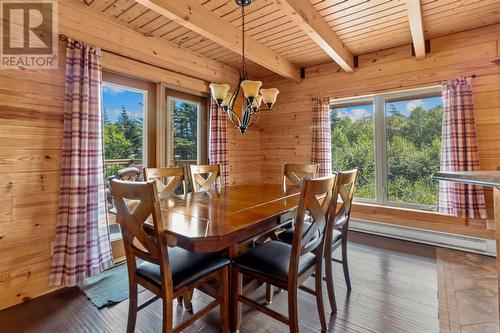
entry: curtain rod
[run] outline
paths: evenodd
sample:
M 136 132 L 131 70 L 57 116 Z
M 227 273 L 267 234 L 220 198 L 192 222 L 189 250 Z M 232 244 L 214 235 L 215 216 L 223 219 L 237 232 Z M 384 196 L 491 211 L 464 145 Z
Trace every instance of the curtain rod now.
M 180 75 L 188 77 L 194 79 L 202 81 L 208 84 L 208 81 L 194 76 L 183 73 L 167 68 L 157 65 L 148 63 L 139 59 L 138 59 L 120 54 L 113 51 L 108 50 L 101 48 L 102 51 L 131 60 L 150 66 L 163 70 Z M 59 34 L 59 40 L 64 41 L 68 41 L 69 37 L 68 37 L 64 34 Z

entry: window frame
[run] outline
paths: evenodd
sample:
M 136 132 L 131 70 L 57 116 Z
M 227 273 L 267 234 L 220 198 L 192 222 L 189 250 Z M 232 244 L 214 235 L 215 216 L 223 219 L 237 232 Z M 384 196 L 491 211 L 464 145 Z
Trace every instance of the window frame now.
M 161 134 L 159 138 L 160 157 L 159 161 L 161 167 L 167 166 L 174 166 L 172 152 L 173 154 L 173 111 L 172 113 L 173 100 L 179 100 L 198 105 L 197 134 L 197 164 L 204 164 L 208 163 L 209 124 L 208 117 L 208 100 L 206 96 L 198 95 L 165 87 L 162 87 L 164 94 L 164 105 L 163 110 L 159 109 L 158 112 L 163 113 L 164 116 L 160 115 L 159 132 Z
M 156 149 L 156 101 L 157 95 L 156 84 L 146 80 L 135 78 L 123 74 L 107 71 L 103 71 L 102 82 L 108 84 L 115 85 L 129 90 L 142 92 L 146 91 L 144 106 L 143 133 L 143 156 L 142 167 L 148 167 L 155 166 L 157 158 Z M 100 103 L 102 109 L 101 111 L 103 114 L 103 101 L 101 99 Z M 102 97 L 102 84 L 101 87 L 101 91 L 100 100 Z
M 367 104 L 371 102 L 373 106 L 374 141 L 375 163 L 375 174 L 376 194 L 374 199 L 355 198 L 355 202 L 375 204 L 383 206 L 414 209 L 435 212 L 438 206 L 392 201 L 388 199 L 388 176 L 387 141 L 387 118 L 385 106 L 387 102 L 433 97 L 442 97 L 441 85 L 401 91 L 383 93 L 350 98 L 339 98 L 330 100 L 330 109 L 354 105 L 363 103 Z

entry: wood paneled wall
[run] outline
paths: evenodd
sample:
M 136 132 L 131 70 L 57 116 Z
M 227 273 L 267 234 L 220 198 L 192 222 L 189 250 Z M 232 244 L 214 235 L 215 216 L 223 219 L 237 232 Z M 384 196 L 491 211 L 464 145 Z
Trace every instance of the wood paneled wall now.
M 0 70 L 0 254 L 0 309 L 28 300 L 53 290 L 48 284 L 52 254 L 51 249 L 55 235 L 58 201 L 61 150 L 63 127 L 65 70 L 64 57 L 64 45 L 60 44 L 59 70 Z M 235 184 L 255 181 L 260 178 L 260 165 L 251 164 L 260 161 L 260 134 L 258 126 L 242 137 L 237 129 L 228 123 L 228 141 L 230 173 L 230 183 Z M 156 67 L 152 68 L 139 62 L 107 53 L 103 53 L 103 68 L 155 82 L 166 82 L 172 89 L 178 85 L 184 91 L 187 86 L 206 94 L 208 83 L 188 77 Z
M 431 53 L 427 55 L 425 60 L 417 61 L 412 55 L 411 45 L 407 45 L 359 56 L 359 66 L 354 73 L 341 72 L 334 63 L 330 63 L 306 68 L 306 77 L 300 84 L 277 79 L 274 83 L 267 80 L 266 85 L 275 86 L 280 90 L 279 100 L 273 112 L 265 113 L 260 122 L 261 130 L 262 178 L 267 181 L 275 181 L 279 176 L 281 162 L 308 163 L 311 159 L 312 131 L 312 97 L 346 97 L 436 85 L 441 81 L 464 75 L 477 75 L 473 80 L 475 97 L 474 99 L 481 166 L 483 170 L 494 169 L 500 165 L 500 66 L 490 63 L 499 56 L 500 25 L 493 25 L 431 40 Z M 488 192 L 488 201 L 491 205 L 491 196 Z
M 51 242 L 54 240 L 58 199 L 61 146 L 63 127 L 65 67 L 63 53 L 60 52 L 59 70 L 0 70 L 0 253 L 0 308 L 17 303 L 49 291 L 48 280 L 51 257 Z
M 261 177 L 261 169 L 260 132 L 259 123 L 247 130 L 244 135 L 241 135 L 238 129 L 233 124 L 228 121 L 227 125 L 228 129 L 229 171 L 229 180 L 231 185 L 250 183 L 260 181 Z

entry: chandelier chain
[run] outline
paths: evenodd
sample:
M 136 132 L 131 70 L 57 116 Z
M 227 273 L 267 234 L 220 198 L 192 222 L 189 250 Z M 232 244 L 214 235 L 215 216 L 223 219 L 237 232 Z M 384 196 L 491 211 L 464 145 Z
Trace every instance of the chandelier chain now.
M 246 78 L 246 69 L 245 42 L 245 6 L 243 5 L 241 5 L 242 23 L 242 60 L 241 64 L 242 68 L 242 72 L 241 74 L 243 78 Z

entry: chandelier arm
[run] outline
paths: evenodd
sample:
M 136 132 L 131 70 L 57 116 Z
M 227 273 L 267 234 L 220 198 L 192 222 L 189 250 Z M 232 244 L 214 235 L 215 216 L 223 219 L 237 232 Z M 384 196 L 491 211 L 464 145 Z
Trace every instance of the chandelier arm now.
M 227 114 L 228 115 L 231 122 L 238 127 L 240 127 L 242 126 L 242 122 L 238 115 L 231 109 L 230 108 L 226 108 L 225 110 Z M 235 119 L 234 118 L 235 117 L 238 122 L 237 124 L 233 119 Z
M 250 122 L 250 121 L 252 117 L 252 111 L 253 111 L 252 107 L 252 103 L 248 103 L 248 100 L 247 103 L 245 110 L 244 108 L 243 126 L 247 127 Z
M 260 114 L 259 110 L 252 112 L 253 115 L 256 115 L 256 117 L 254 117 L 252 121 L 248 126 L 248 128 L 252 127 L 259 119 L 260 118 Z
M 243 79 L 240 75 L 240 77 L 238 80 L 238 82 L 235 89 L 232 94 L 231 99 L 228 106 L 231 110 L 231 112 L 234 108 L 235 103 L 239 93 L 241 85 L 241 83 L 243 80 Z

